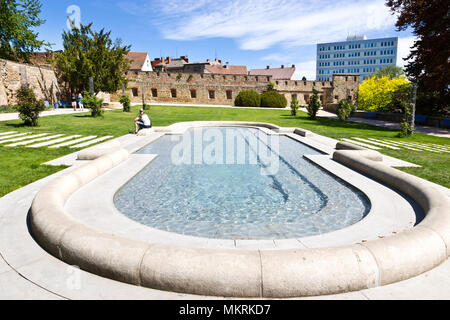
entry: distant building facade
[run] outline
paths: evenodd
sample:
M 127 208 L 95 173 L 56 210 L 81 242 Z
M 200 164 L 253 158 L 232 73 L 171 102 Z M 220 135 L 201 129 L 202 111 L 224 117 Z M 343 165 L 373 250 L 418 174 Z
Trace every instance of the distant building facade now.
M 127 59 L 131 61 L 130 64 L 130 71 L 140 71 L 149 72 L 153 71 L 152 64 L 151 66 L 151 61 L 147 52 L 129 52 L 126 57 Z
M 334 74 L 354 74 L 360 76 L 361 81 L 368 79 L 372 74 L 381 69 L 388 66 L 395 66 L 397 61 L 398 49 L 398 37 L 391 38 L 367 39 L 366 36 L 347 37 L 347 41 L 330 43 L 317 44 L 317 55 L 316 80 L 321 81 L 331 81 Z

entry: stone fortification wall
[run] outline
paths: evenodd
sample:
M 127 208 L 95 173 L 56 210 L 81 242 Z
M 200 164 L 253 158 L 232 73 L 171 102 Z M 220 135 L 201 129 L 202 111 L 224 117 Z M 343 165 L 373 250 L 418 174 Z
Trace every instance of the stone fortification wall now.
M 53 69 L 49 67 L 29 65 L 6 60 L 0 59 L 0 106 L 11 105 L 17 104 L 16 93 L 21 87 L 21 86 L 26 84 L 34 90 L 37 99 L 47 101 L 50 103 L 55 103 L 59 98 L 61 94 L 60 87 L 55 73 Z

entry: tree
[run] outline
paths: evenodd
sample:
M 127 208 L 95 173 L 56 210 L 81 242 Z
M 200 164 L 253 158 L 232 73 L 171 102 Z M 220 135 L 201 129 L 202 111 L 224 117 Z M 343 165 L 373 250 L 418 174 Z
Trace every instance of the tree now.
M 362 83 L 359 88 L 358 101 L 358 105 L 360 109 L 368 111 L 383 112 L 391 111 L 395 109 L 394 99 L 394 94 L 400 87 L 409 83 L 404 77 L 391 79 L 386 76 L 379 78 L 373 76 Z
M 110 38 L 111 32 L 105 32 L 103 28 L 100 32 L 92 31 L 92 23 L 88 25 L 81 25 L 79 29 L 74 28 L 69 32 L 63 31 L 63 39 L 64 51 L 56 56 L 55 63 L 62 79 L 69 83 L 72 92 L 78 93 L 90 90 L 89 80 L 92 76 L 94 84 L 94 94 L 101 92 L 116 92 L 122 85 L 122 83 L 126 83 L 125 72 L 128 71 L 130 62 L 125 56 L 129 52 L 130 46 L 122 46 L 121 40 L 117 39 L 114 43 Z
M 18 59 L 28 62 L 30 53 L 37 49 L 50 46 L 50 44 L 44 41 L 38 39 L 39 34 L 32 29 L 38 27 L 46 21 L 39 18 L 42 5 L 39 0 L 0 0 L 0 58 L 17 61 Z
M 291 109 L 291 115 L 293 116 L 297 116 L 297 112 L 299 108 L 299 104 L 297 98 L 295 97 L 293 97 L 291 103 L 290 107 Z
M 321 106 L 320 99 L 319 101 L 318 91 L 315 89 L 313 89 L 313 95 L 312 95 L 306 108 L 309 116 L 311 120 L 316 120 L 317 116 L 317 114 Z
M 450 65 L 449 61 L 450 51 L 450 13 L 450 2 L 439 0 L 387 0 L 386 5 L 391 8 L 392 13 L 399 15 L 396 24 L 398 31 L 406 30 L 409 26 L 413 28 L 413 33 L 419 38 L 415 42 L 410 55 L 407 59 L 409 62 L 406 67 L 406 73 L 411 80 L 419 85 L 419 92 L 418 97 L 424 97 L 423 104 L 427 104 L 427 108 L 431 109 L 433 113 L 443 113 L 450 104 Z
M 42 101 L 37 101 L 33 90 L 25 86 L 18 90 L 17 95 L 18 103 L 16 108 L 19 113 L 19 118 L 24 121 L 25 125 L 34 127 L 38 125 L 38 119 L 41 112 L 45 110 L 45 107 Z
M 401 67 L 393 66 L 388 66 L 379 70 L 372 75 L 376 77 L 376 78 L 389 77 L 389 79 L 404 77 L 405 75 L 405 73 Z
M 355 110 L 355 106 L 354 105 L 350 100 L 344 99 L 339 102 L 337 110 L 337 114 L 340 120 L 345 121 L 346 121 Z

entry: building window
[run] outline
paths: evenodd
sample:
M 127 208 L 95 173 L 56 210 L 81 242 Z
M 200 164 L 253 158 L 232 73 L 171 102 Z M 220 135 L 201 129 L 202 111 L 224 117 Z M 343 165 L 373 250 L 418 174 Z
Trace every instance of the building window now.
M 305 101 L 308 105 L 309 101 L 309 95 L 305 95 L 304 97 L 305 99 Z
M 232 90 L 228 90 L 227 89 L 226 94 L 228 100 L 232 100 L 232 95 L 233 97 L 232 92 Z
M 171 89 L 171 94 L 172 98 L 177 98 L 177 90 L 175 89 Z
M 335 100 L 339 100 L 339 96 L 337 94 L 334 98 Z
M 157 96 L 158 98 L 158 90 L 156 88 L 152 88 L 154 89 L 151 89 L 152 95 L 152 97 L 156 98 Z
M 209 90 L 209 99 L 215 99 L 215 90 Z
M 132 93 L 133 97 L 138 97 L 139 96 L 138 89 L 139 88 L 132 88 Z
M 193 99 L 197 98 L 197 91 L 195 89 L 191 89 L 190 92 L 192 100 Z

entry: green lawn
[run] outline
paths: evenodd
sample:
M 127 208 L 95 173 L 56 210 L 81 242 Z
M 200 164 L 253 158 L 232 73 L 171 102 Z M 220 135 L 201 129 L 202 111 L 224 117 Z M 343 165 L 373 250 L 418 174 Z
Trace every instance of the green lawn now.
M 337 139 L 356 137 L 386 139 L 395 139 L 414 142 L 450 145 L 450 139 L 418 134 L 408 138 L 397 138 L 398 132 L 383 128 L 363 124 L 346 122 L 327 118 L 320 118 L 315 121 L 308 120 L 306 113 L 300 112 L 297 117 L 290 116 L 290 111 L 280 110 L 213 108 L 152 106 L 148 113 L 152 119 L 154 126 L 167 126 L 177 122 L 190 121 L 251 121 L 266 122 L 285 127 L 300 127 L 322 135 Z M 58 116 L 44 117 L 40 119 L 40 127 L 31 129 L 23 126 L 19 120 L 15 121 L 0 122 L 0 132 L 13 131 L 38 133 L 40 132 L 104 136 L 109 135 L 116 137 L 124 135 L 133 129 L 133 120 L 136 116 L 139 107 L 134 106 L 131 113 L 124 113 L 120 110 L 106 111 L 103 118 L 91 118 L 87 113 Z M 62 169 L 64 167 L 54 167 L 40 166 L 40 164 L 73 152 L 73 149 L 65 148 L 54 150 L 44 148 L 31 150 L 23 147 L 5 148 L 0 146 L 0 196 L 1 196 Z M 428 152 L 419 152 L 403 150 L 398 151 L 383 149 L 382 153 L 423 166 L 418 169 L 401 169 L 407 172 L 450 188 L 450 153 L 440 154 Z

